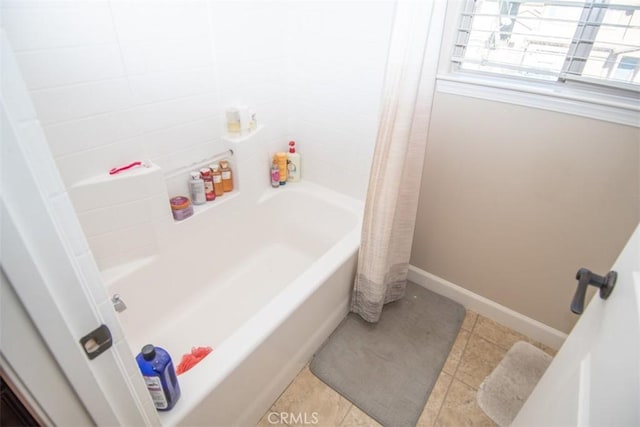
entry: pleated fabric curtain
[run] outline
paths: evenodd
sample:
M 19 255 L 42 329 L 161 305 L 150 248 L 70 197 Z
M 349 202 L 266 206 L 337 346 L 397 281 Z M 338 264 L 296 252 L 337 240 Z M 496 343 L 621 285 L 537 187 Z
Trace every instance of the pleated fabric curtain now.
M 445 17 L 438 0 L 399 0 L 396 6 L 385 76 L 381 115 L 367 193 L 357 271 L 351 301 L 350 309 L 368 322 L 377 322 L 381 316 L 383 305 L 402 298 L 406 286 L 428 128 L 442 28 L 441 17 Z M 430 52 L 435 57 L 425 58 Z

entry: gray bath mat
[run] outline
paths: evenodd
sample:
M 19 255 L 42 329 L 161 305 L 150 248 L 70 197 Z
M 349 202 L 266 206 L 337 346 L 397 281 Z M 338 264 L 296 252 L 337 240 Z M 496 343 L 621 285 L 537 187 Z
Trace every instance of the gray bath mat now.
M 323 345 L 310 364 L 311 371 L 319 378 L 381 424 L 388 427 L 415 426 L 454 342 L 465 315 L 464 306 L 409 282 L 404 297 L 400 300 L 386 305 L 379 322 L 375 324 L 366 322 L 353 312 L 349 314 Z
M 511 348 L 499 364 L 480 386 L 477 393 L 478 404 L 487 415 L 500 426 L 509 426 L 515 418 L 520 409 L 551 362 L 552 357 L 538 348 L 526 342 L 518 341 Z

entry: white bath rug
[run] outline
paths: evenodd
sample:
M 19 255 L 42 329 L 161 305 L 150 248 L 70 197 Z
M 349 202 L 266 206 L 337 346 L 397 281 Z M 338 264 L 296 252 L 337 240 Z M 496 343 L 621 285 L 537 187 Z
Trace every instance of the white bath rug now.
M 512 422 L 537 383 L 551 362 L 552 357 L 540 349 L 524 341 L 518 341 L 512 347 L 499 364 L 480 386 L 477 393 L 477 400 L 479 405 L 486 414 L 501 427 L 509 426 Z

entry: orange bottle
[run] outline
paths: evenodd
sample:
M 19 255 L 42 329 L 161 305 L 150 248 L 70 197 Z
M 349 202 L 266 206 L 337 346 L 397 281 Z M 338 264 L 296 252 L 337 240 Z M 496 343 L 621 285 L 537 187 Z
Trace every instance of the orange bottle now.
M 210 170 L 211 168 L 213 182 L 214 190 L 216 197 L 224 196 L 224 191 L 222 177 L 222 173 L 220 170 L 219 166 L 215 165 L 210 165 Z
M 223 160 L 219 162 L 220 171 L 221 171 L 223 191 L 225 192 L 229 192 L 233 191 L 233 183 L 232 172 L 229 166 L 228 161 Z
M 287 154 L 283 152 L 277 152 L 274 157 L 276 158 L 278 166 L 279 166 L 280 178 L 280 183 L 279 183 L 281 186 L 286 184 L 287 180 L 287 175 L 288 171 L 287 164 Z

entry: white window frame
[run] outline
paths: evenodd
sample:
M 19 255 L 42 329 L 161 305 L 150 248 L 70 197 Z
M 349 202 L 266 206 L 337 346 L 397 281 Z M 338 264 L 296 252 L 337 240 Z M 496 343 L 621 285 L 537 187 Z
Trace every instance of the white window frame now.
M 443 36 L 439 61 L 436 89 L 439 92 L 509 103 L 587 117 L 640 128 L 640 94 L 631 92 L 622 92 L 613 88 L 587 84 L 577 81 L 556 82 L 535 80 L 475 71 L 455 70 L 451 59 L 458 30 L 460 16 L 468 0 L 450 0 L 448 4 L 445 20 L 445 32 Z

